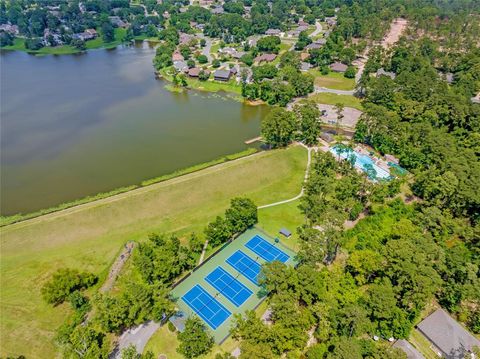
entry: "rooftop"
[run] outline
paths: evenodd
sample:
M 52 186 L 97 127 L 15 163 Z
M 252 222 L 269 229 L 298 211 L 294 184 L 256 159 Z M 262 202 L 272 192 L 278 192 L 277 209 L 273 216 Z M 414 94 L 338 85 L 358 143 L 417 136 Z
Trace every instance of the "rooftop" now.
M 480 346 L 480 341 L 466 330 L 456 321 L 442 309 L 439 309 L 426 318 L 418 325 L 418 329 L 441 351 L 446 358 L 453 359 L 463 359 L 466 352 L 471 352 L 474 346 Z

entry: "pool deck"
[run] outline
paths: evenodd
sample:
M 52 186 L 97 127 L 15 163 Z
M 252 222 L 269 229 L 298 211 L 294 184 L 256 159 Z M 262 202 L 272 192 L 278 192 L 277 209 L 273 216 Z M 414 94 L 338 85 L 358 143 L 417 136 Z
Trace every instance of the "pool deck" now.
M 246 243 L 258 234 L 265 240 L 288 255 L 287 265 L 295 265 L 295 252 L 281 243 L 275 243 L 274 239 L 269 236 L 256 226 L 244 232 L 230 243 L 225 245 L 220 251 L 196 268 L 192 274 L 176 286 L 171 292 L 171 294 L 176 303 L 177 308 L 187 316 L 195 315 L 194 311 L 181 299 L 194 285 L 199 285 L 203 288 L 219 302 L 224 307 L 233 314 L 228 318 L 214 330 L 208 325 L 206 325 L 212 334 L 216 343 L 221 343 L 229 336 L 235 314 L 242 314 L 247 310 L 253 310 L 266 298 L 259 293 L 261 288 L 235 270 L 226 260 L 236 251 L 240 250 L 263 266 L 266 261 L 258 256 L 255 252 L 246 247 Z M 238 307 L 223 295 L 208 282 L 204 279 L 217 267 L 221 267 L 232 276 L 237 278 L 240 283 L 254 293 L 242 304 Z

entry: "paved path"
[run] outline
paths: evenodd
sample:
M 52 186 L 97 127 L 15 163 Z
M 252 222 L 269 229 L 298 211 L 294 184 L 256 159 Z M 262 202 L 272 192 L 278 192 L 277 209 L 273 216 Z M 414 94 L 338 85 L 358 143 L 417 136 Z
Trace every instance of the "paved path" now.
M 208 239 L 207 239 L 204 244 L 201 255 L 199 260 L 198 265 L 200 265 L 203 261 L 206 251 L 208 247 Z
M 272 203 L 260 206 L 258 206 L 258 209 L 268 208 L 271 207 L 287 203 L 292 202 L 302 197 L 304 193 L 304 185 L 306 182 L 308 178 L 311 162 L 311 154 L 312 150 L 318 151 L 317 150 L 316 148 L 307 147 L 306 145 L 300 143 L 303 147 L 307 148 L 308 153 L 308 157 L 307 164 L 305 172 L 304 179 L 300 193 L 296 196 L 292 198 Z
M 322 26 L 320 22 L 316 21 L 315 25 L 316 27 L 316 29 L 308 36 L 312 38 L 318 35 L 322 30 Z
M 315 86 L 315 93 L 332 93 L 340 95 L 354 95 L 355 91 L 356 90 L 339 90 L 327 88 L 323 87 Z
M 212 39 L 202 34 L 199 34 L 198 37 L 200 39 L 205 39 L 206 43 L 205 47 L 202 48 L 202 54 L 206 56 L 208 58 L 208 62 L 211 63 L 213 58 L 212 59 L 211 51 L 212 43 Z
M 120 338 L 117 346 L 114 352 L 110 356 L 110 358 L 121 359 L 121 351 L 129 346 L 133 344 L 135 346 L 138 353 L 143 353 L 145 347 L 151 336 L 160 328 L 160 324 L 152 321 L 146 323 L 130 329 L 124 332 Z

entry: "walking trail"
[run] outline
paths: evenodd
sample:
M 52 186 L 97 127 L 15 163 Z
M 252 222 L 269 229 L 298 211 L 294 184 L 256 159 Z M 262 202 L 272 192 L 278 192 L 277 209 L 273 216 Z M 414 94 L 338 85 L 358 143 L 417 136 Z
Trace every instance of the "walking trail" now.
M 258 209 L 268 208 L 271 207 L 287 203 L 292 202 L 302 197 L 304 193 L 304 185 L 308 179 L 311 162 L 311 153 L 313 149 L 316 153 L 318 149 L 314 147 L 308 147 L 302 143 L 298 143 L 307 149 L 308 153 L 308 157 L 307 164 L 305 172 L 304 179 L 300 193 L 296 196 L 292 198 L 272 203 L 260 206 L 258 206 Z

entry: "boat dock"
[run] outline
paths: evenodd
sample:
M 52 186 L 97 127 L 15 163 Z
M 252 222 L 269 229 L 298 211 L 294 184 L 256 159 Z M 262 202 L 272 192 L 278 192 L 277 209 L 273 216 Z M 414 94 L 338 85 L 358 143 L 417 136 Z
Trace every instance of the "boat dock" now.
M 245 141 L 243 142 L 248 145 L 262 140 L 262 138 L 263 137 L 259 136 Z

